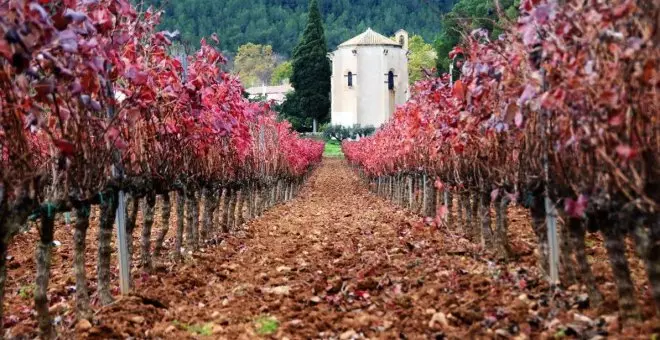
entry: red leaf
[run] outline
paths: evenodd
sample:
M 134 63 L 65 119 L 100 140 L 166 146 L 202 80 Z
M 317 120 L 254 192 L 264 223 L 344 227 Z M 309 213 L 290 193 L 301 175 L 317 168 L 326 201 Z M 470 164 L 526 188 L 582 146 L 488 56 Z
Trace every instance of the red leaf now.
M 452 93 L 454 97 L 461 100 L 461 101 L 465 99 L 465 97 L 466 89 L 461 80 L 457 80 L 454 84 L 454 85 Z
M 620 18 L 626 15 L 628 11 L 634 8 L 634 1 L 632 0 L 627 0 L 627 1 L 620 5 L 614 8 L 612 12 L 614 19 Z
M 135 85 L 144 85 L 147 83 L 149 76 L 147 72 L 142 71 L 136 67 L 132 66 L 126 71 L 125 76 Z
M 438 208 L 436 212 L 436 216 L 444 221 L 446 218 L 449 212 L 447 205 L 443 205 L 439 207 Z
M 621 113 L 613 116 L 608 120 L 608 123 L 612 126 L 619 126 L 623 124 L 625 118 L 625 114 Z
M 533 12 L 534 17 L 537 22 L 537 23 L 542 24 L 547 23 L 549 19 L 550 20 L 553 15 L 554 10 L 552 9 L 550 5 L 544 4 L 546 5 L 540 5 L 535 8 Z
M 437 189 L 437 190 L 442 191 L 444 190 L 444 184 L 440 179 L 436 179 L 436 182 L 435 180 L 434 184 Z
M 622 145 L 617 146 L 616 151 L 619 156 L 625 160 L 629 160 L 633 159 L 637 156 L 638 152 L 636 149 L 634 149 L 628 145 L 620 144 Z
M 490 195 L 491 199 L 491 201 L 495 201 L 498 198 L 499 194 L 499 189 L 496 189 L 492 191 Z
M 59 149 L 62 154 L 66 156 L 70 156 L 74 154 L 75 148 L 74 144 L 66 140 L 62 139 L 54 139 L 53 144 Z
M 38 83 L 34 87 L 37 94 L 37 99 L 42 100 L 46 99 L 47 96 L 52 93 L 55 89 L 55 82 L 52 78 L 48 78 L 42 80 Z
M 113 127 L 109 129 L 108 130 L 106 133 L 106 139 L 107 141 L 111 141 L 115 139 L 119 136 L 120 132 L 117 128 Z
M 658 83 L 658 73 L 656 65 L 656 60 L 652 60 L 650 59 L 648 60 L 647 60 L 644 66 L 643 74 L 642 79 L 646 82 L 651 85 L 654 85 Z
M 127 148 L 128 146 L 128 144 L 121 138 L 117 138 L 114 143 L 114 146 L 118 149 L 123 150 Z
M 519 99 L 518 104 L 522 106 L 523 105 L 524 105 L 529 101 L 534 98 L 537 93 L 536 88 L 528 83 L 523 91 Z
M 564 210 L 570 217 L 580 218 L 584 217 L 586 209 L 588 205 L 588 198 L 584 195 L 580 195 L 577 200 L 575 200 L 568 198 L 564 200 Z
M 524 118 L 521 111 L 518 111 L 515 116 L 514 120 L 515 124 L 517 127 L 521 127 L 523 123 Z
M 9 60 L 11 60 L 13 54 L 11 46 L 4 38 L 0 38 L 0 55 L 4 57 Z
M 62 121 L 66 121 L 68 120 L 70 116 L 70 112 L 67 108 L 60 106 L 59 109 L 59 116 Z
M 450 50 L 449 57 L 450 59 L 454 59 L 458 54 L 462 54 L 464 53 L 462 48 L 458 46 L 456 46 L 451 52 Z

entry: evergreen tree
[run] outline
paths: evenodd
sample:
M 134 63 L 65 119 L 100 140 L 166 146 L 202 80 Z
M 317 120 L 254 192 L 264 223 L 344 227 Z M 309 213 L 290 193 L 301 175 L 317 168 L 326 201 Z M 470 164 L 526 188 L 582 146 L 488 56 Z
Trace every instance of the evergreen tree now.
M 317 0 L 310 0 L 308 22 L 300 42 L 293 51 L 293 74 L 291 78 L 291 82 L 295 90 L 294 95 L 300 109 L 298 116 L 306 118 L 312 118 L 314 123 L 314 133 L 319 120 L 324 122 L 328 118 L 330 107 L 331 66 L 327 54 L 327 45 L 321 16 Z

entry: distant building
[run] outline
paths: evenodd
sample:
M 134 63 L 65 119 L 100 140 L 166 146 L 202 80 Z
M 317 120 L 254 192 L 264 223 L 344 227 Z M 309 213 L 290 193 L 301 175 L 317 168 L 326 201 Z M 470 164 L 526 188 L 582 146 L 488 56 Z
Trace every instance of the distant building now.
M 339 45 L 337 50 L 329 54 L 332 60 L 332 93 L 331 124 L 336 125 L 351 126 L 355 125 L 379 127 L 392 116 L 397 105 L 403 105 L 409 97 L 408 76 L 408 33 L 404 30 L 397 31 L 393 40 L 378 33 L 369 28 L 363 33 Z
M 249 95 L 249 99 L 253 99 L 261 97 L 265 97 L 266 100 L 273 100 L 278 103 L 284 102 L 286 94 L 294 90 L 290 84 L 286 83 L 286 84 L 275 86 L 261 86 L 251 87 L 245 90 Z

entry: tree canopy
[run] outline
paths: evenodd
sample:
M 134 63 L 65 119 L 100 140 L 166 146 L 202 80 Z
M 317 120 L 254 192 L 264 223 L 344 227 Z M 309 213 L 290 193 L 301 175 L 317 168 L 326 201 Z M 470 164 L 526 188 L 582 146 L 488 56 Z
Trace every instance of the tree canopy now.
M 234 61 L 234 72 L 238 74 L 244 86 L 249 87 L 269 83 L 275 67 L 275 57 L 271 46 L 249 43 L 239 47 L 238 52 Z
M 234 54 L 239 46 L 249 42 L 271 45 L 276 53 L 290 57 L 294 47 L 300 39 L 307 20 L 307 8 L 308 0 L 224 0 L 220 2 L 211 0 L 144 0 L 145 5 L 152 5 L 165 11 L 160 28 L 171 30 L 181 30 L 183 40 L 196 44 L 202 37 L 206 37 L 215 32 L 219 35 L 221 49 Z M 391 34 L 402 28 L 412 33 L 421 35 L 428 41 L 436 36 L 440 23 L 440 12 L 448 12 L 457 0 L 419 0 L 411 1 L 389 0 L 323 0 L 318 3 L 324 19 L 328 44 L 330 49 L 371 27 L 375 30 L 384 34 Z
M 295 90 L 294 94 L 299 109 L 298 116 L 324 121 L 329 116 L 330 104 L 331 68 L 327 53 L 327 46 L 322 19 L 317 0 L 310 0 L 308 22 L 300 42 L 294 50 L 292 63 L 293 71 L 291 82 Z
M 422 36 L 418 35 L 414 35 L 410 38 L 408 47 L 410 53 L 408 61 L 409 67 L 409 81 L 411 84 L 424 78 L 424 70 L 432 70 L 436 65 L 436 52 L 431 44 L 425 42 Z
M 291 61 L 285 61 L 280 64 L 275 68 L 271 77 L 271 85 L 278 85 L 282 84 L 285 80 L 289 80 L 293 74 L 293 70 Z
M 506 25 L 505 20 L 500 19 L 494 0 L 460 0 L 452 7 L 451 11 L 443 16 L 440 32 L 437 36 L 434 43 L 434 47 L 437 53 L 437 61 L 436 66 L 439 73 L 448 72 L 450 61 L 448 55 L 455 45 L 459 43 L 464 35 L 477 28 L 482 28 L 486 29 L 491 33 L 491 37 L 495 38 L 502 32 L 501 28 Z M 515 19 L 518 15 L 519 0 L 499 0 L 503 17 L 510 19 Z

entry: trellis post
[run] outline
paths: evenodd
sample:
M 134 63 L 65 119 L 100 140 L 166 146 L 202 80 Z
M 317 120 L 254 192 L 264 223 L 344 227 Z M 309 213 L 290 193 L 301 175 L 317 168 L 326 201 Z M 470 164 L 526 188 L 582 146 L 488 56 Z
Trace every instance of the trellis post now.
M 540 120 L 541 126 L 541 132 L 543 136 L 543 160 L 544 182 L 544 194 L 546 218 L 546 224 L 548 237 L 550 282 L 552 287 L 559 283 L 559 251 L 557 225 L 557 211 L 555 206 L 551 199 L 550 187 L 549 164 L 549 157 L 548 153 L 549 143 L 548 139 L 551 129 L 548 122 L 551 114 L 548 110 L 542 110 L 541 113 L 542 116 Z M 543 87 L 543 91 L 547 91 L 547 85 L 545 71 L 542 71 Z
M 119 264 L 120 290 L 122 295 L 128 295 L 130 292 L 130 270 L 128 252 L 128 243 L 126 230 L 125 217 L 125 195 L 122 189 L 118 194 L 118 202 L 115 221 L 117 225 Z M 112 174 L 114 179 L 121 179 L 123 176 L 123 171 L 121 171 L 121 160 L 120 151 L 116 150 L 114 155 L 115 159 L 115 163 L 112 167 Z M 107 93 L 109 97 L 114 99 L 115 95 L 112 85 L 108 79 L 107 82 Z M 115 110 L 114 105 L 109 105 L 107 111 L 108 118 L 112 119 L 115 114 Z

